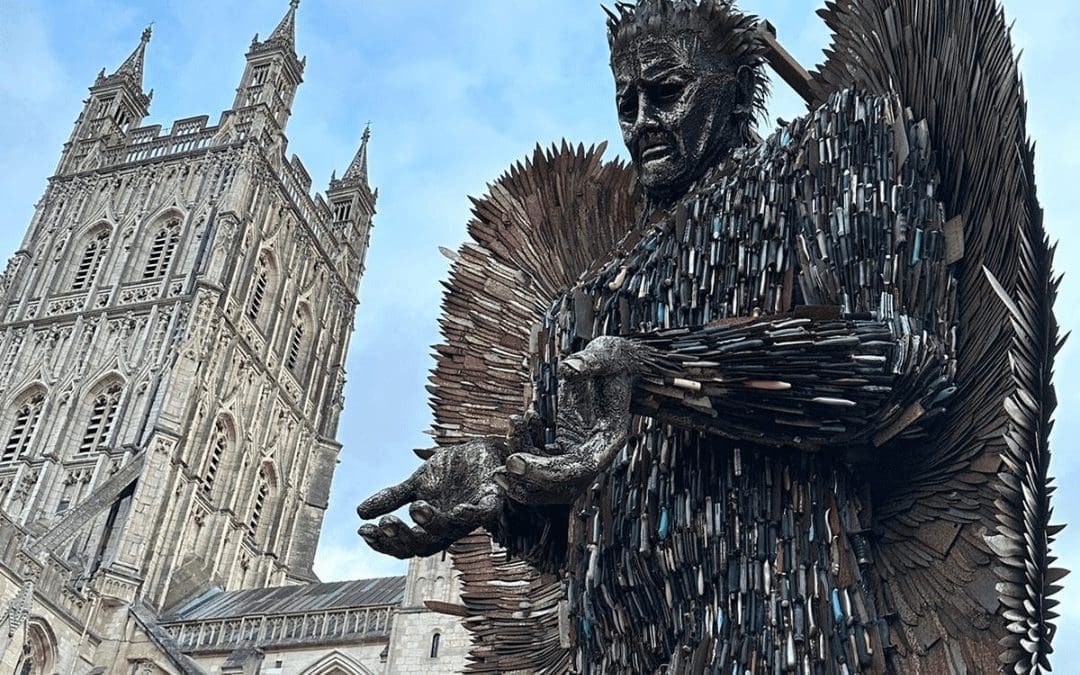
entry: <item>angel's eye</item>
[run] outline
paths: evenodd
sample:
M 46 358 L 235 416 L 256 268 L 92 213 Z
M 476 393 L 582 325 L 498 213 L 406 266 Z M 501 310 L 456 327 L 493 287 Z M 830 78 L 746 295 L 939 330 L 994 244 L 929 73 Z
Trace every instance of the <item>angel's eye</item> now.
M 636 92 L 631 91 L 620 95 L 617 99 L 617 108 L 620 119 L 625 120 L 632 120 L 636 118 L 637 114 L 637 99 Z
M 681 97 L 685 88 L 681 81 L 665 81 L 650 88 L 650 98 L 655 102 L 661 104 L 669 104 L 678 101 Z

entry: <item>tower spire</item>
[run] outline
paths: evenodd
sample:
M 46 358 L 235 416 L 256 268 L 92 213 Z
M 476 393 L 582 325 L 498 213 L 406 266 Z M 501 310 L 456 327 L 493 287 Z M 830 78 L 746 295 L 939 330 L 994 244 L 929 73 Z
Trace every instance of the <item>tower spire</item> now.
M 350 165 L 341 180 L 344 182 L 350 182 L 355 181 L 360 183 L 367 184 L 368 180 L 367 153 L 367 148 L 370 135 L 370 123 L 366 126 L 362 136 L 360 146 Z
M 332 176 L 326 193 L 330 206 L 334 224 L 341 234 L 343 242 L 348 242 L 347 247 L 353 256 L 348 268 L 362 270 L 370 237 L 371 217 L 375 212 L 378 191 L 371 188 L 368 176 L 367 149 L 371 134 L 370 121 L 362 133 L 360 143 L 355 155 L 344 174 L 339 178 Z
M 152 23 L 143 31 L 139 44 L 131 54 L 112 75 L 104 79 L 128 79 L 138 92 L 142 91 L 144 65 L 145 51 L 152 34 Z
M 295 51 L 295 18 L 297 9 L 299 4 L 299 0 L 290 0 L 289 9 L 264 44 L 275 43 L 285 46 Z

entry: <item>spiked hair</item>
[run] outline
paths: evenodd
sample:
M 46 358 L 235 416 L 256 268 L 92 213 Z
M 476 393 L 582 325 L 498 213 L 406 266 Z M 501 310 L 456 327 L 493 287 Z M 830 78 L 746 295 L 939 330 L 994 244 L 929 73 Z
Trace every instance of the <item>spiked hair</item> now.
M 607 24 L 609 45 L 612 55 L 646 35 L 665 33 L 672 35 L 688 34 L 698 36 L 701 50 L 711 56 L 718 57 L 739 74 L 739 80 L 744 86 L 741 107 L 745 108 L 745 121 L 748 129 L 756 117 L 764 114 L 769 85 L 765 72 L 764 43 L 756 36 L 757 17 L 739 12 L 731 0 L 639 0 L 635 2 L 616 2 L 614 10 L 603 7 L 608 16 Z

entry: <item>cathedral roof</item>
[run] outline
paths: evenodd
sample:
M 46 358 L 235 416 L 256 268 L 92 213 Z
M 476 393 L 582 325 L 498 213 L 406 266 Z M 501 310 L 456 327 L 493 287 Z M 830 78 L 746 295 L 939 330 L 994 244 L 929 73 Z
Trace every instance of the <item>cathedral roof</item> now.
M 404 598 L 405 576 L 398 576 L 336 582 L 320 583 L 226 592 L 201 597 L 194 602 L 161 619 L 165 623 L 257 615 L 290 614 L 327 610 L 374 606 L 399 605 Z

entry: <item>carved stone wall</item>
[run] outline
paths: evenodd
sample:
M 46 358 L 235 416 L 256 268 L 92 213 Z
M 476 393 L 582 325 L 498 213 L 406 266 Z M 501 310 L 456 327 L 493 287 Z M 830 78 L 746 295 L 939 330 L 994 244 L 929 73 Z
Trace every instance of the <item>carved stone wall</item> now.
M 449 555 L 438 554 L 427 558 L 415 558 L 409 561 L 404 602 L 394 617 L 388 653 L 386 673 L 424 673 L 437 674 L 463 672 L 471 643 L 470 636 L 456 616 L 436 613 L 427 608 L 424 603 L 430 600 L 451 604 L 460 604 L 461 582 Z
M 155 614 L 217 586 L 230 591 L 303 582 L 315 579 L 311 566 L 339 447 L 336 438 L 345 362 L 375 199 L 366 181 L 366 143 L 353 163 L 363 160 L 364 175 L 333 182 L 326 197 L 311 194 L 312 183 L 300 159 L 287 159 L 284 129 L 304 64 L 295 56 L 293 6 L 268 40 L 252 44 L 236 108 L 224 112 L 216 126 L 205 116 L 140 127 L 150 98 L 140 91 L 148 31 L 136 52 L 112 75 L 98 77 L 19 248 L 0 275 L 0 614 L 7 611 L 20 584 L 33 583 L 33 606 L 55 607 L 76 632 L 74 644 L 109 638 L 86 662 L 127 661 L 123 672 L 138 672 L 142 661 L 171 673 L 173 666 L 124 644 L 158 643 L 133 621 L 135 609 Z M 255 76 L 262 64 L 286 73 L 268 83 Z
M 44 403 L 27 449 L 0 467 L 3 506 L 15 521 L 41 532 L 55 525 L 66 510 L 91 497 L 95 487 L 134 455 L 152 449 L 154 456 L 136 487 L 128 523 L 109 523 L 119 542 L 112 561 L 98 561 L 109 505 L 75 534 L 68 555 L 87 566 L 87 573 L 116 560 L 147 581 L 143 598 L 158 607 L 170 593 L 169 572 L 199 558 L 213 581 L 231 589 L 310 579 L 315 534 L 319 531 L 337 446 L 333 436 L 340 410 L 343 364 L 353 316 L 359 268 L 340 265 L 341 243 L 325 233 L 331 218 L 325 202 L 309 198 L 302 165 L 273 156 L 253 138 L 246 141 L 155 154 L 102 171 L 54 177 L 38 207 L 0 303 L 0 400 L 13 410 L 30 390 L 44 392 Z M 82 447 L 100 388 L 117 384 L 118 402 L 108 429 L 91 449 Z M 227 416 L 234 437 L 216 467 L 213 490 L 204 490 L 214 424 Z M 257 524 L 251 525 L 260 479 L 269 485 Z M 10 434 L 13 421 L 0 420 L 0 434 Z M 357 213 L 366 228 L 371 213 Z M 172 226 L 172 240 L 160 234 Z

